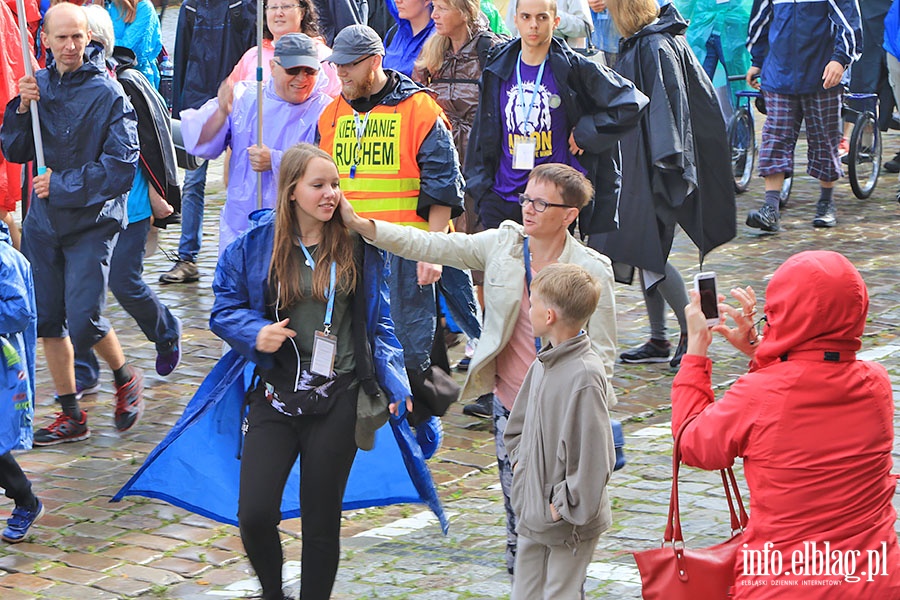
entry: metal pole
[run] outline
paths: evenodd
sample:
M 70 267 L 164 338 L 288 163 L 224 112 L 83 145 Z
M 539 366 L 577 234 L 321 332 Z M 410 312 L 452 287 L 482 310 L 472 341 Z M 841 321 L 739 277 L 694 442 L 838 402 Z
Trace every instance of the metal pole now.
M 263 22 L 265 9 L 263 0 L 257 0 L 257 71 L 256 75 L 257 83 L 257 145 L 260 149 L 263 145 L 262 135 L 263 119 Z M 257 209 L 261 209 L 263 203 L 262 180 L 262 173 L 257 171 Z M 17 0 L 20 2 L 24 0 Z
M 33 71 L 29 47 L 24 0 L 16 0 L 18 14 L 17 15 L 20 34 L 24 66 L 26 75 L 33 76 Z M 45 174 L 46 170 L 37 104 L 33 101 L 30 105 L 30 110 L 35 150 L 35 158 L 37 165 L 37 171 L 39 175 Z

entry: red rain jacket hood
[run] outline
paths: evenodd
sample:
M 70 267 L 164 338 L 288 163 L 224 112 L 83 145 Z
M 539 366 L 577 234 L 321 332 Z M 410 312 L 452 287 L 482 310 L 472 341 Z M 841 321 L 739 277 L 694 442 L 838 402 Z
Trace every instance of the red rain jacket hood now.
M 764 312 L 767 322 L 754 362 L 754 368 L 762 368 L 789 354 L 808 351 L 832 353 L 840 353 L 843 360 L 860 348 L 868 310 L 868 295 L 866 287 L 856 268 L 841 254 L 829 251 L 806 251 L 792 256 L 776 270 L 767 288 Z

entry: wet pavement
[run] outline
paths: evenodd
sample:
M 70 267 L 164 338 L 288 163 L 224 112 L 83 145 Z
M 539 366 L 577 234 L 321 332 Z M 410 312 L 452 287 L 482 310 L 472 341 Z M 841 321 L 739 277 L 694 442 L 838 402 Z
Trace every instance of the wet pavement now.
M 259 593 L 235 527 L 222 525 L 154 500 L 133 497 L 112 505 L 108 499 L 124 484 L 173 424 L 222 351 L 222 343 L 209 332 L 207 324 L 212 300 L 211 281 L 216 258 L 218 213 L 224 198 L 220 162 L 211 169 L 199 283 L 162 286 L 156 280 L 171 265 L 160 252 L 147 260 L 145 278 L 183 323 L 183 362 L 168 379 L 154 374 L 155 349 L 112 299 L 108 311 L 128 358 L 145 371 L 147 410 L 138 428 L 120 436 L 112 425 L 112 376 L 106 372 L 102 392 L 85 400 L 93 435 L 88 441 L 29 451 L 18 456 L 48 511 L 21 545 L 0 545 L 0 596 L 5 600 L 32 598 L 161 598 L 196 599 L 249 597 Z M 463 416 L 457 403 L 446 416 L 444 446 L 430 463 L 451 522 L 447 537 L 421 505 L 404 505 L 346 513 L 342 531 L 342 559 L 333 598 L 420 598 L 424 599 L 503 598 L 509 594 L 509 579 L 503 563 L 504 516 L 488 422 Z M 737 239 L 709 255 L 702 269 L 717 271 L 721 289 L 750 284 L 761 294 L 773 270 L 791 254 L 808 249 L 841 250 L 858 267 L 868 285 L 872 303 L 862 349 L 890 369 L 896 397 L 900 397 L 900 272 L 897 261 L 900 208 L 895 200 L 897 176 L 885 174 L 870 200 L 855 200 L 845 180 L 836 187 L 839 227 L 818 230 L 810 226 L 818 191 L 815 180 L 799 175 L 778 235 L 765 235 L 742 226 L 747 210 L 756 207 L 763 193 L 760 179 L 738 198 L 739 225 Z M 670 476 L 669 389 L 673 375 L 667 364 L 618 366 L 613 383 L 620 399 L 612 414 L 625 422 L 629 464 L 614 475 L 610 487 L 615 524 L 599 541 L 585 586 L 588 598 L 640 598 L 640 587 L 630 551 L 657 546 L 664 527 Z M 723 540 L 728 534 L 721 488 L 714 474 L 687 469 L 682 478 L 682 514 L 689 546 L 702 546 Z M 638 287 L 617 286 L 620 350 L 641 344 L 647 336 L 647 319 Z M 746 363 L 720 339 L 710 349 L 719 393 L 746 369 Z M 286 580 L 290 594 L 297 596 L 300 550 L 299 519 L 283 523 Z M 39 427 L 54 412 L 52 383 L 39 353 L 36 420 Z M 687 282 L 700 270 L 694 246 L 680 233 L 671 258 Z M 160 234 L 160 246 L 171 251 L 177 247 L 178 227 Z M 892 134 L 885 139 L 885 160 L 900 146 L 900 136 Z M 6 519 L 12 506 L 1 502 L 0 519 Z M 673 345 L 678 339 L 674 318 L 670 329 Z M 459 359 L 461 345 L 451 351 Z

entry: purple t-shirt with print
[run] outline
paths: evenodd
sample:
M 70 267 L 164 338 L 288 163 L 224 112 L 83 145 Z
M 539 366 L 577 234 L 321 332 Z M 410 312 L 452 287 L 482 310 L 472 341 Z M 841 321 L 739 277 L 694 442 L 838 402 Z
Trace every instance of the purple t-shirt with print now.
M 512 169 L 515 140 L 526 138 L 528 134 L 535 140 L 535 165 L 553 162 L 567 164 L 584 173 L 586 172 L 575 157 L 571 155 L 568 146 L 570 127 L 548 60 L 545 66 L 534 102 L 529 113 L 535 83 L 540 67 L 525 64 L 519 60 L 524 98 L 520 98 L 517 76 L 514 72 L 511 78 L 500 85 L 500 97 L 502 142 L 502 156 L 495 176 L 494 189 L 498 196 L 506 201 L 517 202 L 519 194 L 524 191 L 530 171 Z M 527 113 L 529 125 L 523 123 Z

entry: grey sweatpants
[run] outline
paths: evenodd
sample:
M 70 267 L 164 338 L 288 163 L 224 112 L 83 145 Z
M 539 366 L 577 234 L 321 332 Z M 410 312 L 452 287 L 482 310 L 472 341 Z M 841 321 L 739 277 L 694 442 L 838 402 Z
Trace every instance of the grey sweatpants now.
M 518 538 L 515 572 L 510 600 L 579 600 L 582 596 L 582 591 L 587 569 L 599 536 L 570 545 L 547 546 L 520 534 Z

